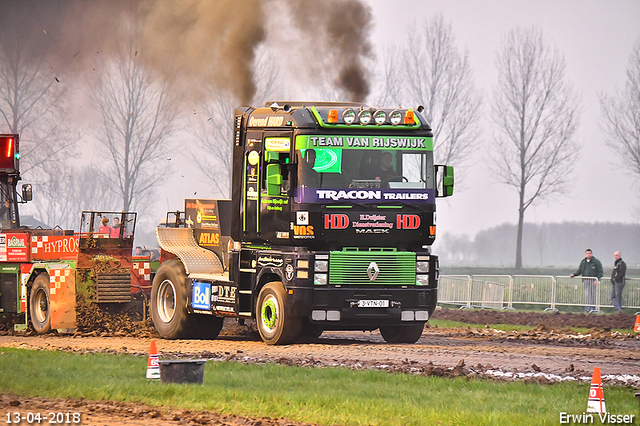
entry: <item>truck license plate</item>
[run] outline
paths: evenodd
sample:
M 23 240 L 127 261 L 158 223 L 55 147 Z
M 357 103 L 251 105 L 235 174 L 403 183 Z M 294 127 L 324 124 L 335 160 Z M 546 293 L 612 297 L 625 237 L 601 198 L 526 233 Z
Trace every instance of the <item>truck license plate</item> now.
M 380 307 L 384 308 L 389 307 L 389 300 L 359 300 L 358 303 L 358 307 L 362 308 L 363 307 Z

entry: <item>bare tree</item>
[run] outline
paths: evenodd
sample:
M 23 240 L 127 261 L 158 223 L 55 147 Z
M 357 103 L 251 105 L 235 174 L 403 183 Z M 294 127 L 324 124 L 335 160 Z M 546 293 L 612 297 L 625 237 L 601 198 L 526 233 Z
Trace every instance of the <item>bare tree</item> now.
M 398 66 L 398 58 L 400 54 L 397 46 L 390 46 L 385 48 L 381 61 L 373 66 L 373 69 L 377 71 L 378 83 L 373 86 L 378 89 L 372 94 L 373 104 L 382 107 L 386 107 L 400 105 L 403 94 L 402 90 L 401 71 Z
M 635 44 L 629 59 L 629 64 L 627 70 L 627 76 L 626 87 L 624 91 L 610 96 L 602 94 L 600 98 L 607 137 L 607 143 L 618 155 L 619 163 L 634 175 L 636 179 L 640 178 L 640 39 Z
M 102 183 L 101 174 L 96 172 L 101 167 L 96 164 L 91 164 L 78 169 L 72 168 L 65 168 L 64 170 L 46 169 L 47 175 L 44 184 L 38 185 L 35 189 L 36 193 L 34 199 L 35 212 L 40 220 L 52 226 L 59 226 L 65 229 L 72 229 L 79 230 L 80 220 L 80 215 L 83 210 L 113 211 L 118 210 L 120 202 L 116 193 Z
M 424 105 L 426 118 L 434 128 L 434 149 L 437 162 L 453 165 L 462 163 L 469 157 L 473 143 L 477 141 L 478 132 L 476 124 L 480 116 L 481 99 L 474 88 L 472 74 L 467 52 L 461 53 L 456 45 L 451 25 L 444 22 L 442 15 L 438 15 L 429 21 L 425 22 L 419 31 L 409 31 L 406 46 L 402 51 L 402 62 L 405 71 L 406 97 L 411 103 Z
M 501 49 L 497 54 L 496 65 L 499 73 L 492 106 L 493 118 L 500 131 L 492 158 L 501 181 L 516 190 L 519 195 L 515 268 L 522 268 L 522 244 L 525 210 L 535 202 L 568 189 L 570 177 L 568 164 L 576 160 L 579 146 L 573 139 L 578 123 L 579 102 L 570 85 L 565 82 L 565 62 L 561 55 L 544 43 L 541 30 L 515 28 L 505 37 Z
M 58 163 L 64 155 L 69 155 L 69 148 L 75 144 L 78 137 L 71 132 L 66 120 L 67 108 L 64 102 L 72 80 L 68 74 L 62 75 L 61 69 L 53 58 L 56 47 L 56 25 L 51 28 L 50 21 L 60 20 L 63 7 L 45 2 L 3 2 L 0 8 L 0 130 L 4 132 L 17 133 L 21 135 L 21 170 L 23 174 L 33 171 L 32 176 L 50 164 Z
M 232 140 L 234 129 L 234 111 L 239 102 L 230 92 L 217 89 L 211 85 L 212 98 L 202 105 L 200 114 L 194 115 L 190 121 L 190 132 L 198 142 L 193 145 L 194 149 L 189 152 L 190 161 L 198 167 L 208 182 L 213 184 L 214 192 L 226 198 L 230 197 L 232 168 Z M 257 83 L 257 90 L 254 96 L 253 105 L 260 106 L 266 101 L 277 99 L 281 94 L 277 92 L 279 74 L 270 55 L 261 50 L 257 55 L 254 70 Z
M 213 193 L 218 193 L 224 198 L 229 198 L 231 189 L 232 157 L 232 151 L 233 120 L 236 101 L 229 92 L 215 91 L 210 102 L 205 104 L 201 113 L 194 116 L 189 130 L 197 140 L 193 150 L 189 151 L 190 161 L 196 165 L 205 177 L 207 182 L 213 183 Z
M 107 151 L 110 162 L 104 177 L 121 199 L 122 211 L 128 211 L 142 206 L 141 199 L 149 195 L 157 184 L 167 177 L 167 165 L 166 154 L 170 143 L 169 139 L 174 130 L 174 122 L 177 116 L 177 111 L 170 98 L 170 85 L 143 66 L 138 57 L 138 53 L 133 42 L 104 64 L 104 69 L 100 83 L 91 96 L 96 105 L 100 115 L 101 125 L 97 135 L 99 141 Z

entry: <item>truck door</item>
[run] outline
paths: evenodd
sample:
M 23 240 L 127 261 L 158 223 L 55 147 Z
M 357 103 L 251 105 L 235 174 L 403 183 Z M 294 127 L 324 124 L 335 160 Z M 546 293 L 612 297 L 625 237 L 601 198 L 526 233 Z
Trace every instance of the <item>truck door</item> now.
M 262 157 L 263 153 L 262 132 L 249 131 L 247 134 L 247 140 L 243 162 L 244 166 L 243 185 L 243 232 L 245 237 L 249 240 L 259 238 L 260 234 L 260 189 Z
M 265 131 L 263 135 L 263 145 L 264 149 L 263 162 L 263 176 L 261 180 L 260 197 L 260 210 L 261 236 L 263 240 L 275 243 L 288 241 L 290 232 L 290 204 L 291 188 L 290 181 L 292 137 L 292 132 L 270 131 Z

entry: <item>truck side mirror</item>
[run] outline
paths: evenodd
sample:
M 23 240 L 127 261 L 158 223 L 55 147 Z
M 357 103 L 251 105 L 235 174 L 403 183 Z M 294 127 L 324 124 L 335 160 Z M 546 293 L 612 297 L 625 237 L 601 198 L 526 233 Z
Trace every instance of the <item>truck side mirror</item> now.
M 436 193 L 436 197 L 447 197 L 453 195 L 454 181 L 454 171 L 452 166 L 436 165 L 435 167 L 436 175 L 437 189 Z
M 32 185 L 30 184 L 23 184 L 22 187 L 22 196 L 23 202 L 27 202 L 32 200 Z

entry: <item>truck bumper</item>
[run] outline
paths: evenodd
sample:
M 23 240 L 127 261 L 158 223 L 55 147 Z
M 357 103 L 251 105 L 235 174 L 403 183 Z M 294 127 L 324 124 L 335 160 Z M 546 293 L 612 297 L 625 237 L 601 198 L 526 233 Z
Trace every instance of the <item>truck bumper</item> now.
M 420 322 L 426 322 L 432 315 L 437 303 L 437 289 L 424 287 L 408 288 L 368 288 L 317 287 L 313 288 L 299 288 L 294 290 L 293 304 L 298 315 L 305 317 L 313 323 L 320 325 L 325 329 L 374 329 L 382 325 L 399 325 Z M 384 305 L 381 307 L 375 305 Z

